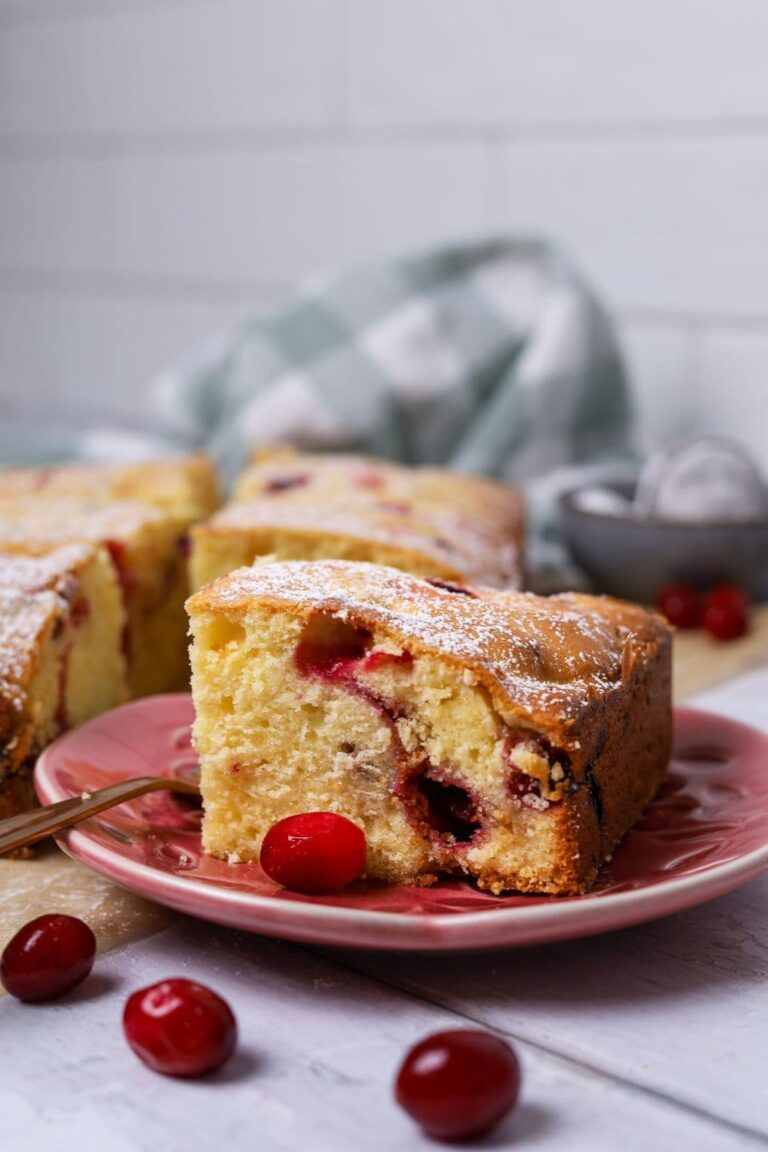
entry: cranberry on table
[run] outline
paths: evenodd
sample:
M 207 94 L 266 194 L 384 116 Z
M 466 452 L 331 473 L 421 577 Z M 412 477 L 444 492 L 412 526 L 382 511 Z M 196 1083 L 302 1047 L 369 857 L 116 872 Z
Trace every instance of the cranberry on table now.
M 196 1077 L 217 1069 L 231 1056 L 236 1046 L 237 1034 L 236 1020 L 228 1004 L 209 988 L 184 978 L 173 978 L 141 989 L 130 996 L 124 1009 L 123 1026 L 128 1043 L 137 1056 L 150 1068 L 166 1075 L 178 1077 Z
M 0 981 L 8 993 L 23 1001 L 30 1002 L 54 999 L 65 994 L 82 982 L 91 970 L 95 958 L 96 940 L 91 928 L 79 918 L 63 914 L 47 914 L 34 919 L 21 928 L 7 945 L 0 958 Z
M 333 892 L 358 879 L 364 870 L 366 853 L 366 844 L 364 832 L 346 817 L 330 812 L 308 812 L 284 818 L 271 827 L 264 838 L 260 855 L 261 866 L 271 879 L 289 889 L 310 894 Z
M 737 639 L 747 631 L 749 612 L 749 600 L 743 588 L 733 584 L 722 584 L 712 588 L 705 599 L 703 618 L 705 628 L 717 639 L 726 640 Z
M 671 583 L 662 588 L 657 597 L 657 607 L 672 625 L 680 629 L 688 629 L 700 626 L 702 619 L 702 600 L 700 594 L 693 586 L 683 583 Z
M 460 1140 L 480 1136 L 488 1132 L 515 1106 L 519 1094 L 521 1075 L 519 1063 L 513 1049 L 502 1039 L 481 1030 L 449 1030 L 428 1036 L 409 1051 L 397 1075 L 395 1091 L 397 1101 L 428 1135 L 443 1140 Z
M 749 598 L 744 588 L 739 585 L 731 583 L 721 583 L 711 588 L 706 595 L 704 607 L 715 605 L 728 609 L 738 609 L 747 613 L 750 605 Z

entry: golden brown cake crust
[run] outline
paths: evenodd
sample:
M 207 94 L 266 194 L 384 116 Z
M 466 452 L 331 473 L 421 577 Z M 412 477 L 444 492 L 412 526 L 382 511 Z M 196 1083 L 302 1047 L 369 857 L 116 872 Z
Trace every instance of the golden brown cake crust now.
M 522 582 L 523 505 L 520 490 L 485 478 L 432 468 L 409 467 L 374 458 L 340 454 L 318 455 L 301 453 L 283 446 L 262 451 L 241 477 L 235 489 L 235 500 L 194 532 L 195 549 L 250 537 L 252 555 L 242 555 L 238 562 L 276 549 L 274 541 L 293 540 L 288 556 L 309 559 L 327 556 L 382 563 L 427 575 L 489 584 L 498 587 L 519 587 Z
M 234 622 L 245 620 L 255 604 L 301 622 L 302 632 L 321 616 L 381 637 L 417 661 L 427 656 L 453 668 L 458 680 L 484 690 L 505 730 L 539 737 L 565 767 L 551 791 L 544 792 L 549 841 L 555 845 L 556 863 L 515 878 L 480 864 L 473 872 L 481 886 L 497 892 L 513 886 L 521 890 L 570 894 L 582 891 L 592 883 L 599 867 L 654 794 L 665 774 L 671 743 L 670 670 L 670 630 L 661 618 L 635 605 L 604 598 L 569 594 L 545 598 L 527 594 L 430 582 L 391 568 L 332 561 L 265 563 L 234 572 L 196 593 L 187 603 L 193 621 L 221 617 Z M 415 874 L 410 882 L 425 882 L 425 875 Z

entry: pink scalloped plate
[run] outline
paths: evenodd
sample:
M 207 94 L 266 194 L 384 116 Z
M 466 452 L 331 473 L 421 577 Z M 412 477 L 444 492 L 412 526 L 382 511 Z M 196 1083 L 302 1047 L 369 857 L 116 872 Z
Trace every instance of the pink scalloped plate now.
M 231 865 L 207 856 L 201 850 L 199 808 L 168 792 L 155 793 L 115 808 L 63 834 L 58 841 L 67 853 L 124 887 L 160 903 L 207 920 L 273 936 L 324 945 L 403 950 L 458 950 L 515 946 L 580 937 L 640 923 L 699 904 L 738 887 L 768 866 L 768 737 L 745 726 L 705 712 L 679 708 L 676 713 L 675 749 L 667 780 L 659 794 L 601 872 L 595 887 L 587 895 L 571 898 L 486 895 L 464 881 L 451 880 L 427 889 L 362 883 L 333 896 L 311 897 L 291 893 L 274 885 L 256 864 Z M 148 698 L 114 710 L 59 738 L 38 761 L 34 780 L 41 803 L 51 803 L 125 779 L 150 774 L 183 777 L 196 773 L 197 765 L 190 741 L 191 701 L 187 695 Z

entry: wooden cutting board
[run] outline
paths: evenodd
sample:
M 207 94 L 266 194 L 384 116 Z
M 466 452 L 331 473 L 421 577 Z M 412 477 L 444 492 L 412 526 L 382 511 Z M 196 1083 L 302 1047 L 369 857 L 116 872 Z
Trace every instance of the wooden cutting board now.
M 83 917 L 95 931 L 102 952 L 151 935 L 178 918 L 177 914 L 130 894 L 71 860 L 52 844 L 29 860 L 0 860 L 0 949 L 25 921 L 46 912 L 63 911 Z M 755 613 L 751 632 L 742 641 L 719 643 L 701 632 L 678 634 L 675 639 L 674 692 L 678 702 L 750 669 L 768 663 L 768 606 Z
M 675 635 L 674 650 L 674 694 L 676 702 L 681 702 L 688 698 L 755 668 L 768 664 L 768 605 L 754 611 L 749 633 L 741 640 L 730 642 L 717 641 L 703 631 L 679 632 Z

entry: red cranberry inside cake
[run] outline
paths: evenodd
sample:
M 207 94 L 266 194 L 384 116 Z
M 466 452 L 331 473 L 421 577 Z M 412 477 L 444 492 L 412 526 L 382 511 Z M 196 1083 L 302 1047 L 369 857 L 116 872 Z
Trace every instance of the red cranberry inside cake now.
M 295 649 L 295 663 L 301 675 L 333 678 L 343 674 L 352 665 L 360 661 L 371 646 L 372 640 L 370 632 L 331 618 L 319 616 L 305 632 Z
M 278 494 L 298 488 L 305 487 L 310 481 L 310 477 L 305 474 L 300 475 L 294 475 L 274 476 L 267 481 L 264 486 L 264 491 L 271 495 Z
M 418 769 L 399 786 L 397 793 L 404 801 L 415 823 L 447 847 L 471 842 L 481 830 L 482 822 L 478 803 L 469 791 L 459 783 L 452 781 L 428 764 Z

